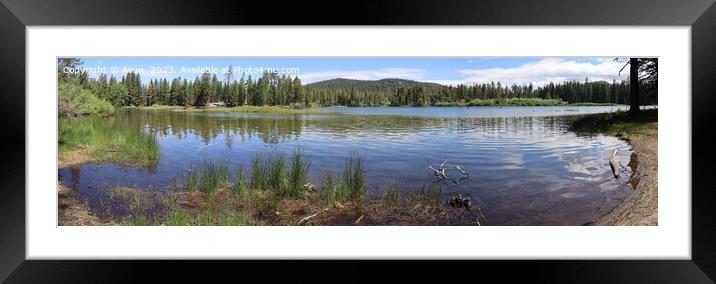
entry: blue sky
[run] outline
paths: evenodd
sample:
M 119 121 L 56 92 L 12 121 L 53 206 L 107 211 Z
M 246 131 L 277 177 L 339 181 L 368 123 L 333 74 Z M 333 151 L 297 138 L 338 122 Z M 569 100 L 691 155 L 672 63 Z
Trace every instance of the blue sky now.
M 583 80 L 588 76 L 590 81 L 605 80 L 625 80 L 628 72 L 623 72 L 619 77 L 618 72 L 625 62 L 614 62 L 613 58 L 389 58 L 373 57 L 351 58 L 229 58 L 149 57 L 90 57 L 82 59 L 91 76 L 98 77 L 100 73 L 115 74 L 120 77 L 130 69 L 139 72 L 143 80 L 157 78 L 171 79 L 179 77 L 192 79 L 207 70 L 224 80 L 227 67 L 231 66 L 237 79 L 244 73 L 253 77 L 260 76 L 263 70 L 276 68 L 279 73 L 299 77 L 304 84 L 328 79 L 341 78 L 372 80 L 387 78 L 397 78 L 439 83 L 449 85 L 493 82 L 501 82 L 505 84 L 533 84 L 539 86 L 552 82 L 556 83 L 571 80 Z

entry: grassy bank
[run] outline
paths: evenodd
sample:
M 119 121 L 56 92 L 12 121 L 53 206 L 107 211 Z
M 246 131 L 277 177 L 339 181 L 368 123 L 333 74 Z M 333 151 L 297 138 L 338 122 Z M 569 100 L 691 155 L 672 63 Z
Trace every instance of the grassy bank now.
M 123 126 L 115 122 L 110 118 L 86 117 L 77 119 L 60 119 L 58 131 L 58 156 L 60 163 L 60 167 L 67 165 L 80 164 L 93 161 L 111 161 L 121 164 L 148 167 L 156 163 L 159 157 L 159 147 L 154 137 L 144 134 L 140 130 Z
M 581 102 L 577 103 L 568 104 L 571 106 L 617 106 L 621 104 L 611 103 L 602 103 L 584 102 Z
M 570 125 L 570 130 L 577 132 L 596 133 L 604 133 L 624 138 L 628 138 L 632 135 L 640 134 L 651 129 L 656 129 L 658 118 L 658 109 L 641 110 L 638 114 L 633 114 L 624 111 L 620 111 L 588 115 L 584 116 L 573 121 Z
M 186 107 L 178 106 L 152 105 L 154 106 L 142 107 L 129 107 L 131 108 L 147 110 L 168 110 L 175 111 L 198 112 L 231 112 L 244 113 L 267 114 L 285 114 L 289 115 L 310 114 L 328 114 L 335 113 L 332 111 L 313 108 L 300 108 L 288 106 L 249 106 L 249 105 L 234 107 Z
M 475 99 L 468 102 L 439 102 L 434 105 L 436 106 L 557 106 L 566 105 L 566 102 L 559 100 L 550 100 L 535 98 L 516 98 L 512 99 L 495 99 L 487 100 Z

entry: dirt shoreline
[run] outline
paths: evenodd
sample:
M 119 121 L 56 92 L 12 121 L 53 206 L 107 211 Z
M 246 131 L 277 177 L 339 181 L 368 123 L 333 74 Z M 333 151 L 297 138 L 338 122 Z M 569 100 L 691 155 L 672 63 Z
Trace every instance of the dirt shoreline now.
M 658 225 L 658 130 L 657 123 L 650 123 L 635 133 L 629 135 L 626 139 L 632 147 L 638 158 L 639 164 L 637 171 L 640 179 L 639 183 L 633 194 L 626 199 L 624 203 L 606 215 L 594 221 L 589 225 L 602 226 L 654 226 Z
M 60 182 L 58 182 L 58 225 L 63 226 L 87 226 L 110 225 L 102 223 L 94 214 L 92 214 L 87 206 L 79 201 L 74 190 L 66 187 Z

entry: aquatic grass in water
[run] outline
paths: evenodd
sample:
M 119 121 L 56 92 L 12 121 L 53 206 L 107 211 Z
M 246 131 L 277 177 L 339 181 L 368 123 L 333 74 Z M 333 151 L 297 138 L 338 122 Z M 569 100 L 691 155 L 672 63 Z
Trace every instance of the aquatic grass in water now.
M 392 208 L 396 208 L 400 206 L 400 192 L 398 187 L 394 184 L 391 184 L 384 189 L 383 190 L 382 195 L 382 199 L 385 205 Z
M 345 186 L 335 180 L 333 173 L 331 171 L 327 171 L 323 180 L 318 190 L 319 198 L 325 205 L 331 205 L 335 202 L 346 202 L 350 197 L 350 193 Z
M 204 171 L 202 177 L 201 188 L 204 193 L 208 195 L 213 195 L 216 191 L 229 185 L 229 175 L 227 162 L 224 160 L 216 162 L 214 161 L 206 161 L 204 164 Z
M 406 202 L 410 204 L 423 204 L 438 207 L 442 206 L 444 201 L 442 192 L 439 187 L 432 186 L 430 187 L 411 191 L 407 194 L 406 198 Z
M 341 179 L 337 182 L 331 171 L 328 171 L 319 189 L 319 198 L 326 204 L 330 204 L 334 202 L 345 202 L 350 200 L 358 203 L 362 203 L 366 197 L 364 157 L 357 154 L 353 154 L 346 158 L 344 166 L 342 170 Z
M 248 191 L 250 185 L 245 176 L 243 167 L 242 166 L 238 166 L 234 182 L 231 188 L 234 195 L 238 197 L 244 196 Z
M 357 154 L 352 154 L 346 158 L 343 170 L 342 177 L 343 178 L 342 182 L 349 192 L 349 197 L 357 201 L 361 201 L 365 199 L 366 192 L 365 183 L 365 170 L 364 165 L 365 161 L 364 157 Z
M 263 162 L 261 154 L 257 153 L 252 156 L 251 167 L 251 178 L 250 185 L 252 189 L 258 189 L 263 190 L 265 189 L 264 184 L 264 177 L 266 174 L 267 169 L 264 166 L 265 163 Z
M 291 166 L 289 170 L 288 179 L 288 190 L 286 196 L 289 197 L 299 197 L 305 195 L 306 190 L 304 186 L 308 180 L 308 171 L 310 166 L 310 162 L 306 155 L 304 154 L 302 150 L 299 149 L 294 152 L 291 162 Z
M 268 176 L 265 178 L 267 190 L 271 191 L 279 195 L 283 195 L 286 191 L 287 186 L 286 173 L 286 161 L 285 154 L 279 153 L 274 155 L 270 155 L 267 161 L 266 167 Z
M 208 195 L 212 195 L 220 189 L 225 188 L 229 186 L 229 175 L 228 164 L 226 160 L 217 161 L 205 160 L 199 167 L 195 166 L 187 170 L 185 174 L 185 184 L 187 191 L 192 192 L 199 190 Z

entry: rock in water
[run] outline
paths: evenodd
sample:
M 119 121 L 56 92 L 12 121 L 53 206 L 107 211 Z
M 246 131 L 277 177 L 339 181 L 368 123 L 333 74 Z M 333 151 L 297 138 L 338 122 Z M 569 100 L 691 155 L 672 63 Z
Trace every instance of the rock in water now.
M 454 208 L 462 208 L 463 206 L 463 199 L 461 194 L 459 194 L 459 195 L 451 197 L 449 200 L 449 205 Z
M 470 197 L 465 197 L 463 200 L 463 206 L 466 211 L 469 211 L 471 206 L 471 201 Z

